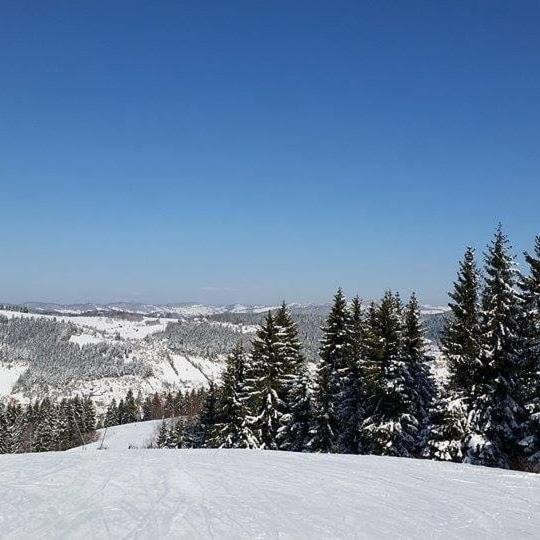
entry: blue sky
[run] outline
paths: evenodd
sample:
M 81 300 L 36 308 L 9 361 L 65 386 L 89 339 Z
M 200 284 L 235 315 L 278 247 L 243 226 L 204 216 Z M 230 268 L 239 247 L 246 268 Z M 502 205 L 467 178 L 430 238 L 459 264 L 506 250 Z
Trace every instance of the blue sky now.
M 206 2 L 3 2 L 0 33 L 0 298 L 4 301 L 46 300 L 53 301 L 115 300 L 233 302 L 317 301 L 329 299 L 337 285 L 371 299 L 391 287 L 406 295 L 414 288 L 425 303 L 442 303 L 454 277 L 457 263 L 467 243 L 483 249 L 500 219 L 518 252 L 531 247 L 534 235 L 540 233 L 540 3 L 487 1 L 424 2 L 354 1 L 264 2 L 260 1 Z

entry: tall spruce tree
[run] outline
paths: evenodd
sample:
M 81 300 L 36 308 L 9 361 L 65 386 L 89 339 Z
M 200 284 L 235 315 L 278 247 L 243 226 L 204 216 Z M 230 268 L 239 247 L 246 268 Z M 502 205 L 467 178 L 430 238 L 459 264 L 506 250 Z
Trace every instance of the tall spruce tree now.
M 284 361 L 281 352 L 284 345 L 280 342 L 279 329 L 275 323 L 274 317 L 270 311 L 260 326 L 253 342 L 251 358 L 252 372 L 250 376 L 251 401 L 254 412 L 253 425 L 256 436 L 262 449 L 270 449 L 274 450 L 279 448 L 278 433 L 280 427 L 285 405 L 283 401 L 284 390 Z
M 322 332 L 320 351 L 320 360 L 317 368 L 314 393 L 313 425 L 311 431 L 310 450 L 317 452 L 337 452 L 341 450 L 340 445 L 344 424 L 344 409 L 342 405 L 343 394 L 345 386 L 344 381 L 351 379 L 349 370 L 352 356 L 351 322 L 346 300 L 343 290 L 339 288 L 335 296 L 332 308 Z
M 402 307 L 398 296 L 387 292 L 376 310 L 370 318 L 369 354 L 366 378 L 369 396 L 369 414 L 362 424 L 362 437 L 365 451 L 371 454 L 411 457 L 415 455 L 417 449 L 420 427 L 415 408 L 417 398 L 414 380 L 405 357 L 403 332 Z
M 513 466 L 519 455 L 520 431 L 525 413 L 519 398 L 520 390 L 518 386 L 520 365 L 519 348 L 520 344 L 519 299 L 515 289 L 517 274 L 507 237 L 499 226 L 485 256 L 485 285 L 482 297 L 482 348 L 480 356 L 481 366 L 475 375 L 474 400 L 471 404 L 470 419 L 472 433 L 467 442 L 468 447 L 466 461 L 472 463 L 507 468 Z
M 197 423 L 195 446 L 203 448 L 214 448 L 218 447 L 217 434 L 217 427 L 220 422 L 220 412 L 218 407 L 219 399 L 219 392 L 215 383 L 211 382 L 203 404 L 202 410 L 200 414 L 198 424 Z
M 257 448 L 259 443 L 250 426 L 250 416 L 248 408 L 249 397 L 247 389 L 246 379 L 249 368 L 248 364 L 249 360 L 241 342 L 239 342 L 227 358 L 222 380 L 222 387 L 220 399 L 221 413 L 222 418 L 220 423 L 217 427 L 217 445 L 224 448 Z
M 310 426 L 310 398 L 309 377 L 306 362 L 298 336 L 298 330 L 285 303 L 284 302 L 275 317 L 275 324 L 277 329 L 278 353 L 281 359 L 282 370 L 281 375 L 281 394 L 280 398 L 282 405 L 280 423 L 277 439 L 279 449 L 294 451 L 303 451 L 308 441 Z
M 339 410 L 340 424 L 340 429 L 338 445 L 340 452 L 355 454 L 361 452 L 361 426 L 365 415 L 364 405 L 365 395 L 363 381 L 364 374 L 362 368 L 364 361 L 364 344 L 365 322 L 360 299 L 357 295 L 352 301 L 350 309 L 350 322 L 349 331 L 350 347 L 346 366 L 341 373 L 341 393 Z
M 412 386 L 409 390 L 409 394 L 412 401 L 414 415 L 418 424 L 418 430 L 415 455 L 422 455 L 428 435 L 429 421 L 430 412 L 436 392 L 435 384 L 428 365 L 425 349 L 425 339 L 422 327 L 420 309 L 415 293 L 413 293 L 404 311 L 403 330 L 403 357 L 406 363 L 411 379 Z
M 523 425 L 524 436 L 521 442 L 528 468 L 536 472 L 540 472 L 540 236 L 536 236 L 533 255 L 525 252 L 525 258 L 529 271 L 527 275 L 521 276 L 519 283 L 521 302 L 521 311 L 522 345 L 521 349 L 522 359 L 520 386 L 523 392 L 527 415 Z
M 452 315 L 448 321 L 443 334 L 442 343 L 442 349 L 447 361 L 450 388 L 468 397 L 473 396 L 476 379 L 474 372 L 481 368 L 480 356 L 482 339 L 480 326 L 479 283 L 479 274 L 476 263 L 474 249 L 468 247 L 461 262 L 456 282 L 454 284 L 454 290 L 448 294 L 453 301 L 449 303 Z
M 127 392 L 124 402 L 123 419 L 123 423 L 131 423 L 136 422 L 140 420 L 139 408 L 137 404 L 131 388 Z
M 480 322 L 480 298 L 479 273 L 475 259 L 474 249 L 468 247 L 460 264 L 457 278 L 449 295 L 452 300 L 449 304 L 451 315 L 447 320 L 441 341 L 441 346 L 448 370 L 448 383 L 438 390 L 436 403 L 431 414 L 431 424 L 425 456 L 445 461 L 461 462 L 464 458 L 466 440 L 470 435 L 468 418 L 470 405 L 474 401 L 478 380 L 478 374 L 482 365 L 480 359 L 482 336 Z

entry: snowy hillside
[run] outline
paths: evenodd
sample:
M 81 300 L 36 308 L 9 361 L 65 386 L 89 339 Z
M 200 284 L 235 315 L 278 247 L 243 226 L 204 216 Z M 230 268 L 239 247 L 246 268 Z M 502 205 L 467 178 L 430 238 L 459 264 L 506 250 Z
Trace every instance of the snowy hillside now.
M 232 450 L 105 450 L 67 453 L 0 455 L 0 527 L 2 537 L 15 539 L 38 538 L 349 538 L 536 538 L 540 529 L 540 476 L 479 467 L 397 458 Z
M 197 388 L 219 378 L 225 357 L 239 340 L 248 346 L 267 307 L 228 306 L 222 310 L 198 310 L 197 306 L 179 306 L 181 310 L 191 309 L 191 315 L 184 317 L 147 316 L 140 313 L 121 311 L 120 308 L 144 311 L 144 306 L 117 304 L 104 314 L 75 314 L 75 307 L 56 306 L 55 314 L 46 313 L 52 306 L 40 307 L 41 313 L 27 313 L 10 309 L 0 309 L 0 400 L 11 395 L 22 401 L 43 397 L 47 394 L 53 397 L 69 397 L 79 393 L 92 396 L 100 409 L 113 397 L 122 398 L 129 388 L 144 395 L 159 391 Z M 293 304 L 291 311 L 298 325 L 299 332 L 308 360 L 312 362 L 317 361 L 321 330 L 329 306 L 321 305 L 301 306 Z M 444 322 L 444 314 L 438 312 L 425 314 L 426 336 L 435 340 Z M 444 375 L 445 365 L 435 365 L 437 373 Z M 438 348 L 430 346 L 430 355 L 438 356 Z M 91 306 L 79 306 L 81 311 Z M 203 317 L 193 315 L 207 313 Z
M 83 452 L 91 450 L 101 450 L 105 449 L 117 451 L 137 448 L 141 449 L 148 448 L 153 442 L 162 420 L 152 420 L 143 422 L 131 423 L 97 430 L 97 437 L 95 442 L 69 450 L 71 452 Z

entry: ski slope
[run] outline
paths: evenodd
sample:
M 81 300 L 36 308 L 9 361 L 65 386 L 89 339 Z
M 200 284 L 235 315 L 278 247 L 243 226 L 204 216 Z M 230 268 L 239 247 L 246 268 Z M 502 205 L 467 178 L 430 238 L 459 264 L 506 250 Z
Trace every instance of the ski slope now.
M 540 530 L 540 476 L 494 469 L 407 459 L 364 456 L 325 455 L 243 450 L 109 450 L 0 456 L 0 537 L 13 539 L 44 538 L 149 538 L 379 538 L 538 538 Z
M 117 450 L 139 449 L 148 448 L 153 441 L 161 423 L 161 419 L 127 424 L 97 430 L 97 437 L 95 442 L 69 450 L 71 452 L 83 452 L 89 450 L 101 450 L 105 449 L 119 451 Z

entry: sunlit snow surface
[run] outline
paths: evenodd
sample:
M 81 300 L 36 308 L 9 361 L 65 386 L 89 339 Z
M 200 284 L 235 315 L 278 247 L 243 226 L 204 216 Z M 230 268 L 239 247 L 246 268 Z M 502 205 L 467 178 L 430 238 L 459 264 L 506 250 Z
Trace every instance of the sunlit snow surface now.
M 0 456 L 0 537 L 5 538 L 152 538 L 393 538 L 537 538 L 540 530 L 540 476 L 485 468 L 400 458 L 304 454 L 263 451 L 226 450 L 110 450 Z

